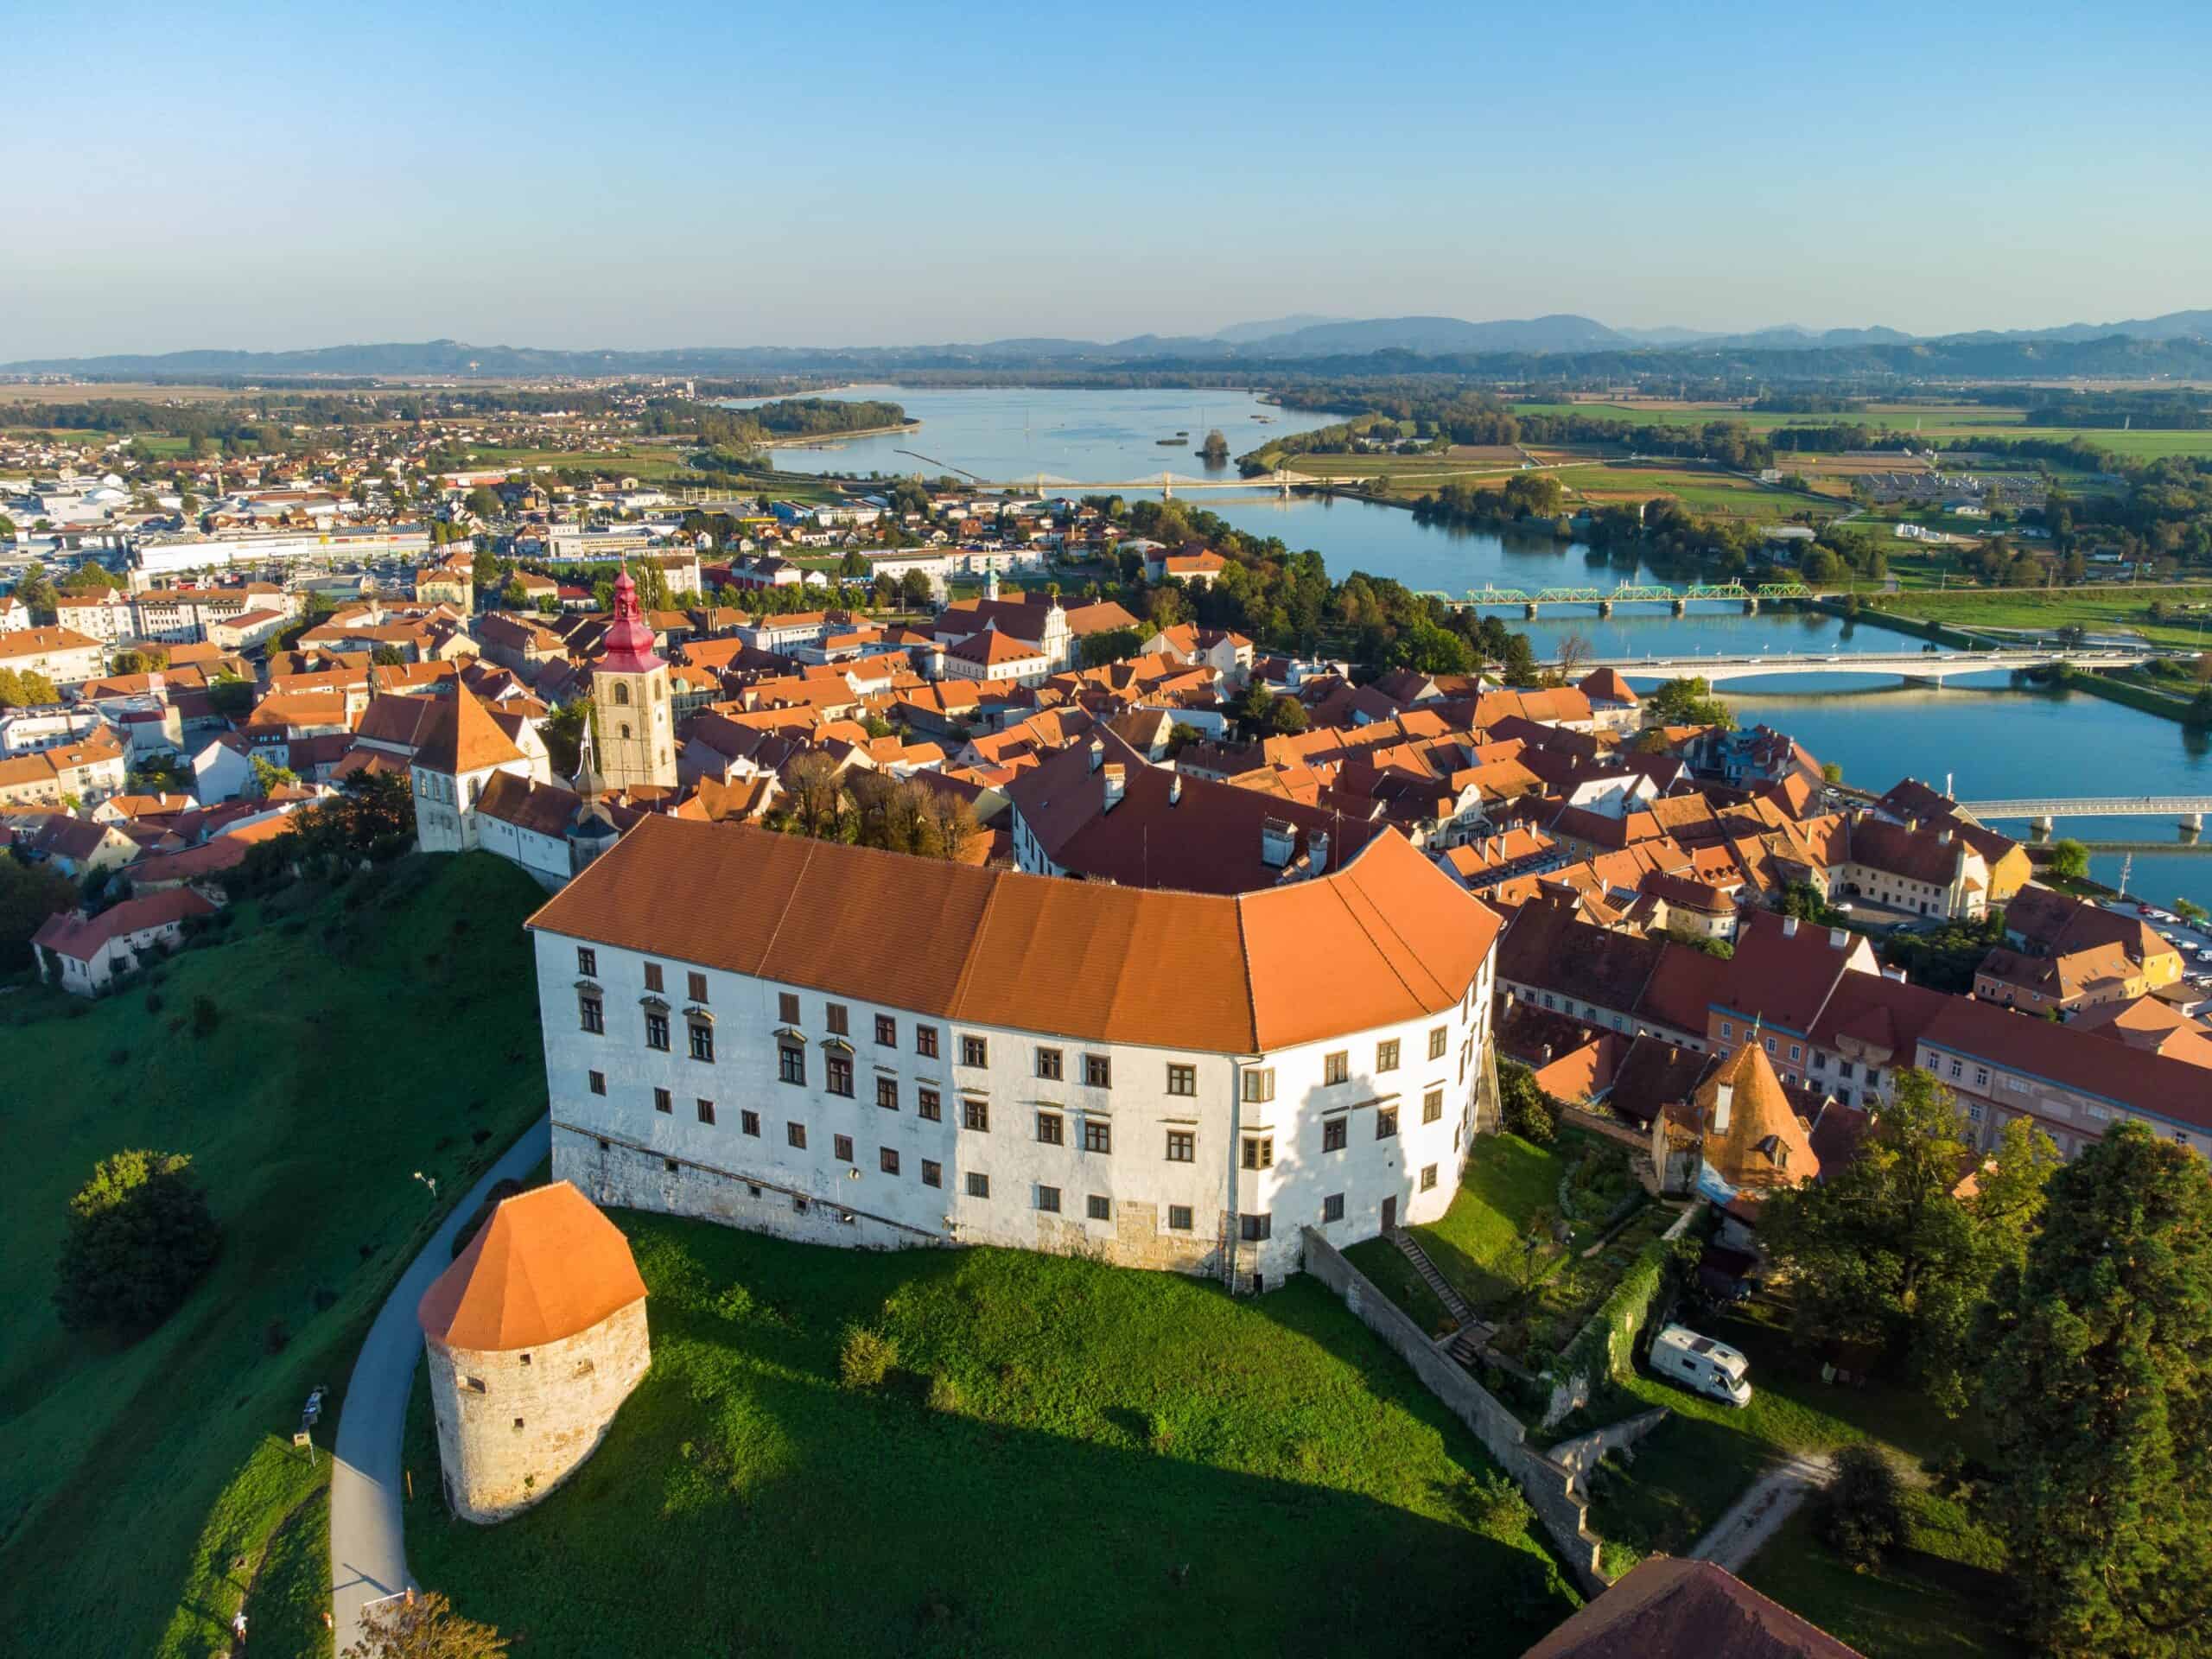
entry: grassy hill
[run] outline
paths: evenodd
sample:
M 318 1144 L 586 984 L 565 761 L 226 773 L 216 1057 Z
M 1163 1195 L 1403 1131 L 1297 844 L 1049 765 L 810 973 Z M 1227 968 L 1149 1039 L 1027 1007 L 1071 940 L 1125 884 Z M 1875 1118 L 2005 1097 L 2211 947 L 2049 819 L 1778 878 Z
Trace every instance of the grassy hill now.
M 543 1109 L 531 954 L 518 925 L 543 895 L 511 864 L 474 854 L 461 859 L 404 859 L 340 888 L 299 887 L 239 907 L 218 943 L 190 950 L 156 970 L 157 982 L 91 1005 L 34 988 L 0 995 L 0 1126 L 10 1147 L 0 1183 L 0 1276 L 16 1293 L 0 1333 L 0 1582 L 10 1586 L 7 1647 L 44 1655 L 223 1654 L 239 1589 L 283 1517 L 320 1491 L 330 1462 L 312 1471 L 289 1441 L 310 1387 L 333 1386 L 319 1439 L 327 1448 L 341 1387 L 368 1319 L 436 1211 Z M 223 1255 L 207 1281 L 156 1332 L 130 1346 L 63 1331 L 48 1301 L 67 1199 L 102 1155 L 135 1145 L 190 1153 L 225 1230 Z M 191 1012 L 204 995 L 217 1011 L 209 1031 Z M 417 1169 L 438 1180 L 438 1199 L 411 1176 Z
M 406 1458 L 416 1478 L 407 1523 L 410 1567 L 468 1613 L 493 1621 L 538 1659 L 621 1653 L 1009 1656 L 1065 1653 L 1516 1653 L 1573 1606 L 1559 1571 L 1518 1515 L 1484 1515 L 1468 1472 L 1495 1468 L 1470 1433 L 1322 1287 L 1301 1278 L 1261 1299 L 1233 1300 L 1209 1283 L 1010 1250 L 877 1253 L 798 1245 L 700 1224 L 618 1211 L 649 1287 L 654 1364 L 592 1460 L 539 1507 L 493 1529 L 449 1519 L 439 1495 L 424 1372 L 419 1372 Z M 899 1368 L 876 1389 L 840 1385 L 842 1333 L 857 1324 L 896 1339 Z

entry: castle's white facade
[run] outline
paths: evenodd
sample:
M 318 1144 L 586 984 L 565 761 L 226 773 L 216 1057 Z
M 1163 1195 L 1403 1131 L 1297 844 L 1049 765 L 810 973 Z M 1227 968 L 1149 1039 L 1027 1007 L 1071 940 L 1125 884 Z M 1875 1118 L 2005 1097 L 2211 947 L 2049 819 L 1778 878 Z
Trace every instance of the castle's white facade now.
M 599 1203 L 700 1215 L 800 1239 L 880 1247 L 963 1242 L 1088 1254 L 1120 1263 L 1217 1274 L 1246 1289 L 1274 1284 L 1298 1267 L 1300 1226 L 1313 1224 L 1340 1247 L 1445 1211 L 1473 1133 L 1488 1064 L 1496 917 L 1438 876 L 1433 904 L 1460 903 L 1480 939 L 1462 943 L 1453 983 L 1432 988 L 1427 1007 L 1332 982 L 1370 964 L 1313 961 L 1309 976 L 1323 1033 L 1275 1045 L 1224 1048 L 1211 988 L 1178 985 L 1173 963 L 1124 963 L 1122 970 L 1163 976 L 1133 993 L 1094 982 L 1096 995 L 1151 999 L 1144 1041 L 1092 1033 L 1041 967 L 1023 974 L 1033 994 L 1000 999 L 1035 1007 L 1021 1023 L 948 1014 L 939 996 L 885 994 L 882 956 L 970 948 L 970 940 L 933 941 L 912 917 L 887 914 L 842 941 L 855 960 L 875 965 L 842 988 L 830 950 L 828 971 L 785 977 L 612 939 L 623 928 L 592 925 L 655 861 L 631 854 L 638 836 L 672 842 L 667 820 L 648 820 L 533 921 L 556 1171 Z M 785 893 L 699 892 L 701 908 L 783 902 Z M 1325 1018 L 1332 1003 L 1398 1006 L 1392 1018 Z M 1147 893 L 1168 923 L 1179 906 L 1250 902 Z M 688 836 L 781 839 L 715 825 L 675 825 Z M 975 877 L 1130 897 L 1041 877 Z M 1002 917 L 976 942 L 999 947 Z M 838 861 L 858 849 L 822 849 Z

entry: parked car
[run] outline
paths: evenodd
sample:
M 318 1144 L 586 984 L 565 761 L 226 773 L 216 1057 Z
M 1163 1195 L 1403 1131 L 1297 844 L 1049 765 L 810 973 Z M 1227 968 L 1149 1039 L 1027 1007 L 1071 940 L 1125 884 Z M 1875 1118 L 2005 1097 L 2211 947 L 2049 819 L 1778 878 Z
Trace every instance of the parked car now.
M 1754 1392 L 1747 1379 L 1748 1361 L 1740 1351 L 1679 1325 L 1669 1325 L 1659 1332 L 1649 1351 L 1649 1363 L 1654 1373 L 1693 1390 L 1740 1408 L 1748 1405 Z

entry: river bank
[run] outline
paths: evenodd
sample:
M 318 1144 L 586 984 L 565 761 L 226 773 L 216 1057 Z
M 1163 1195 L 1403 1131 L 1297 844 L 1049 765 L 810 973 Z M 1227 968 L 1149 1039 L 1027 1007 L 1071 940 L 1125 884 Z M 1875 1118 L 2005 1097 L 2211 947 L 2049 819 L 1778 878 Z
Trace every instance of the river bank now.
M 901 423 L 860 428 L 833 433 L 804 435 L 761 440 L 755 447 L 764 450 L 791 448 L 828 448 L 836 447 L 848 441 L 906 434 L 919 430 L 924 423 L 918 419 Z

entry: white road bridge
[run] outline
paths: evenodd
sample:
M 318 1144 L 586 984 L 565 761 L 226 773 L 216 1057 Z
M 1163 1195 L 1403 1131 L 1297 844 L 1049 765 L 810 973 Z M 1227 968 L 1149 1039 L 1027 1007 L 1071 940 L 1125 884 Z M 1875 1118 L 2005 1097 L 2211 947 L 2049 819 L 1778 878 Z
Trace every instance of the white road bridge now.
M 1589 668 L 1610 668 L 1631 679 L 1702 678 L 1710 684 L 1756 677 L 1776 675 L 1894 675 L 1907 682 L 1937 684 L 1962 675 L 2064 666 L 2092 671 L 2140 666 L 2162 654 L 2151 648 L 2065 649 L 2035 647 L 1983 651 L 1829 653 L 1786 653 L 1765 652 L 1739 655 L 1654 656 L 1591 659 Z
M 2212 795 L 2142 796 L 2072 798 L 2028 798 L 1961 802 L 1961 809 L 1978 820 L 2029 820 L 2037 829 L 2048 830 L 2059 818 L 2148 817 L 2171 818 L 2186 830 L 2200 830 L 2206 813 L 2212 813 Z

